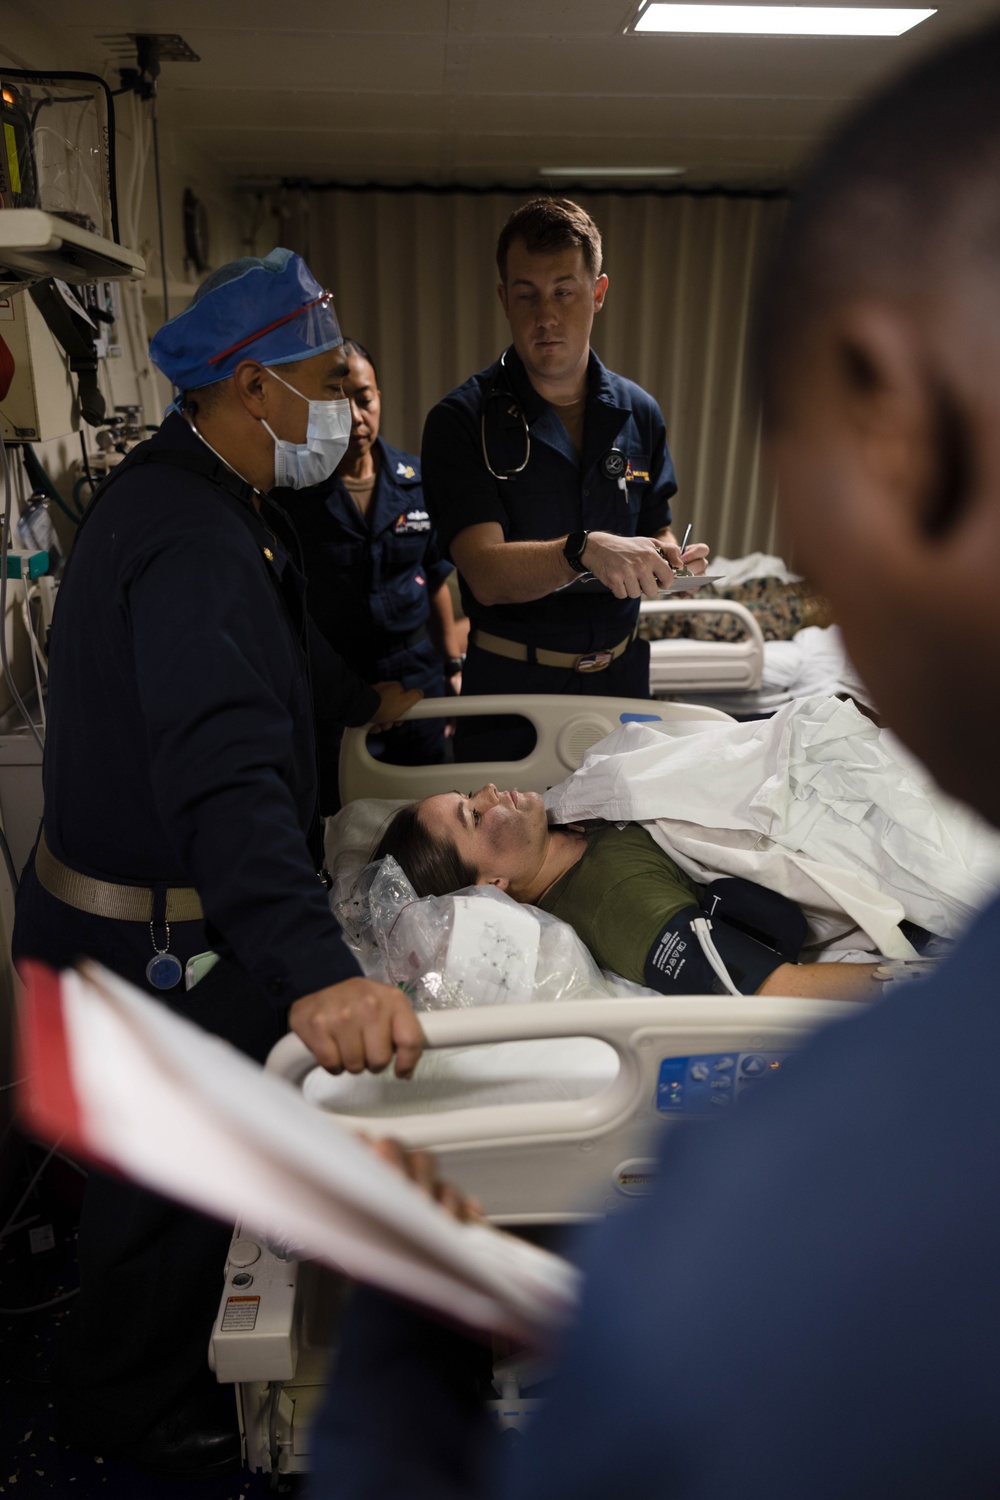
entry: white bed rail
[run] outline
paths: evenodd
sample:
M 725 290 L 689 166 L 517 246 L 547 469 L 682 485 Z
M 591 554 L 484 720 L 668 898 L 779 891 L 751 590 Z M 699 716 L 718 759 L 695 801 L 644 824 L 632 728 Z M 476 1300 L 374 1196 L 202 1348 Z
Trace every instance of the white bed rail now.
M 762 686 L 764 660 L 764 638 L 757 620 L 746 606 L 735 601 L 699 598 L 644 600 L 640 606 L 640 618 L 656 615 L 721 614 L 736 617 L 744 629 L 745 638 L 734 643 L 684 639 L 654 640 L 650 642 L 650 687 L 654 694 L 675 693 L 754 692 Z
M 395 1113 L 406 1091 L 419 1083 L 402 1081 L 387 1073 L 379 1080 L 395 1109 L 387 1119 L 367 1107 L 364 1114 L 351 1112 L 351 1091 L 359 1081 L 342 1076 L 329 1112 L 344 1127 L 393 1136 L 407 1145 L 435 1150 L 444 1176 L 479 1197 L 489 1218 L 501 1223 L 566 1222 L 603 1212 L 640 1190 L 652 1166 L 647 1155 L 655 1124 L 679 1124 L 692 1116 L 663 1103 L 664 1061 L 705 1057 L 729 1057 L 733 1108 L 742 1064 L 747 1057 L 795 1051 L 818 1026 L 851 1013 L 852 1007 L 839 1002 L 755 997 L 687 996 L 488 1006 L 420 1014 L 429 1049 L 585 1037 L 607 1045 L 617 1054 L 618 1072 L 587 1097 L 554 1101 L 447 1108 L 412 1114 Z M 273 1048 L 266 1067 L 302 1087 L 317 1066 L 311 1052 L 291 1033 Z
M 575 695 L 493 695 L 421 700 L 407 715 L 407 720 L 517 714 L 532 723 L 538 739 L 530 755 L 521 760 L 412 767 L 391 765 L 371 757 L 366 744 L 366 727 L 344 731 L 338 771 L 342 803 L 361 798 L 407 798 L 454 790 L 458 773 L 463 786 L 475 787 L 492 780 L 501 789 L 546 790 L 580 767 L 590 747 L 629 718 L 653 720 L 707 719 L 730 720 L 730 716 L 717 709 L 701 705 L 669 704 L 655 700 Z M 419 776 L 419 792 L 414 789 Z

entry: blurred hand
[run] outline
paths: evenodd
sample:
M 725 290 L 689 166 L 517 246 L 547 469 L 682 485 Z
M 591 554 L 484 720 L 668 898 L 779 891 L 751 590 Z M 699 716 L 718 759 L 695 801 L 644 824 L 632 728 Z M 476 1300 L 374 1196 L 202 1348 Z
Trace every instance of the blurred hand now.
M 420 689 L 404 689 L 400 682 L 380 682 L 373 685 L 380 696 L 380 704 L 371 726 L 372 730 L 380 731 L 397 726 L 406 714 L 424 695 Z
M 625 537 L 603 532 L 590 532 L 580 562 L 611 590 L 617 598 L 655 597 L 661 589 L 668 588 L 674 574 L 665 554 L 665 545 L 647 537 Z M 678 563 L 680 554 L 675 547 Z
M 289 1026 L 315 1055 L 318 1062 L 330 1072 L 381 1072 L 395 1056 L 395 1072 L 399 1078 L 410 1078 L 424 1047 L 424 1035 L 408 999 L 399 988 L 357 976 L 296 1000 L 289 1009 Z
M 363 1133 L 359 1133 L 376 1154 L 400 1171 L 460 1222 L 481 1221 L 484 1217 L 479 1200 L 466 1197 L 454 1187 L 439 1180 L 437 1176 L 437 1164 L 431 1152 L 408 1149 L 392 1138 L 373 1140 Z

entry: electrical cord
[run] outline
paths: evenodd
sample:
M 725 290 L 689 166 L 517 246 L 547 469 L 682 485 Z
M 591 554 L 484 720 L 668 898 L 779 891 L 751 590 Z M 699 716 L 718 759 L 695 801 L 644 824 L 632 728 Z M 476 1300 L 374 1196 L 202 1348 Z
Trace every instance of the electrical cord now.
M 29 638 L 33 671 L 38 699 L 42 736 L 46 734 L 46 716 L 42 686 L 39 668 L 40 651 L 35 637 L 31 616 L 28 582 L 22 570 L 21 582 L 24 595 L 23 612 L 22 616 L 25 622 Z
M 40 612 L 42 608 L 40 591 L 36 582 L 26 590 L 26 598 L 22 606 L 22 616 L 33 650 L 39 669 L 47 681 L 48 677 L 48 663 L 40 645 L 36 631 L 31 609 L 32 603 L 38 603 Z
M 5 442 L 0 431 L 0 466 L 2 466 L 4 486 L 4 509 L 0 524 L 0 667 L 12 697 L 30 730 L 40 750 L 44 748 L 42 738 L 19 693 L 10 668 L 7 647 L 7 563 L 9 546 L 10 522 L 13 506 L 11 474 Z
M 80 493 L 84 485 L 91 484 L 94 490 L 97 486 L 97 481 L 84 475 L 75 482 L 72 493 L 73 502 L 79 512 L 79 519 L 82 519 L 85 512 L 85 508 L 80 501 Z
M 48 475 L 29 444 L 21 444 L 22 461 L 32 488 L 43 492 L 75 526 L 79 525 L 80 517 L 71 510 L 62 499 Z
M 151 100 L 151 115 L 154 165 L 159 241 L 161 277 L 163 294 L 164 323 L 169 319 L 167 271 L 165 248 L 164 220 L 162 200 L 160 157 L 157 106 L 157 95 L 155 85 Z
M 12 1229 L 18 1227 L 15 1223 L 18 1214 L 31 1193 L 49 1162 L 56 1153 L 61 1137 L 46 1152 L 41 1163 L 30 1180 L 17 1204 L 0 1230 L 0 1242 L 4 1239 Z
M 58 1150 L 59 1141 L 48 1149 L 24 1192 L 0 1232 L 0 1243 L 11 1233 L 26 1227 L 38 1216 L 33 1214 L 29 1219 L 15 1222 L 18 1214 L 50 1161 L 55 1158 L 70 1166 L 86 1179 L 88 1174 L 80 1165 Z M 18 1316 L 42 1311 L 63 1304 L 78 1294 L 78 1287 L 40 1303 L 16 1307 L 0 1307 L 0 1316 Z M 26 1080 L 15 1080 L 20 1083 Z

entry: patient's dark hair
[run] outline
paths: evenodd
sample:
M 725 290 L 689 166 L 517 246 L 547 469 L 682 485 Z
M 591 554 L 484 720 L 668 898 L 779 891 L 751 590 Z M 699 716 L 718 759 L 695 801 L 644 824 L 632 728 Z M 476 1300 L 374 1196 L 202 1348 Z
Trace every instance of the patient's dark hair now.
M 941 290 L 954 277 L 974 277 L 986 297 L 1000 282 L 1000 28 L 995 22 L 926 60 L 861 108 L 825 148 L 802 192 L 794 199 L 758 303 L 756 342 L 767 425 L 780 424 L 782 399 L 791 385 L 788 357 L 801 348 L 818 320 L 845 296 L 885 295 L 910 303 Z
M 373 862 L 390 855 L 399 863 L 419 896 L 441 896 L 477 883 L 479 871 L 463 858 L 449 841 L 434 838 L 419 820 L 419 803 L 412 803 L 400 809 L 392 818 L 371 856 Z

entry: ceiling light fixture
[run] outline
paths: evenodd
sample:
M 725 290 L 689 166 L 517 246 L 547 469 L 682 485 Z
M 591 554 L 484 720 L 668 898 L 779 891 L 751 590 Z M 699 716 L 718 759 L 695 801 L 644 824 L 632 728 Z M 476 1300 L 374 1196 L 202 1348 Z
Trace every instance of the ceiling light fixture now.
M 606 167 L 590 166 L 568 167 L 559 166 L 541 167 L 537 170 L 541 176 L 576 179 L 585 178 L 641 178 L 675 176 L 685 174 L 687 167 L 672 165 L 651 167 L 629 166 Z
M 846 6 L 663 3 L 654 0 L 640 14 L 633 27 L 635 33 L 675 33 L 790 36 L 898 36 L 936 13 L 935 9 L 916 9 Z

